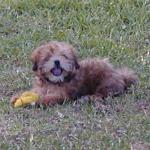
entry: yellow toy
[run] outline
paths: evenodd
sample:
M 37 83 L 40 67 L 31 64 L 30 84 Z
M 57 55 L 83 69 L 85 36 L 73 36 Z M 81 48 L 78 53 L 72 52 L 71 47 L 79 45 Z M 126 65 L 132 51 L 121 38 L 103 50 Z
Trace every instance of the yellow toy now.
M 22 106 L 22 107 L 30 104 L 34 104 L 38 99 L 39 101 L 39 95 L 36 93 L 29 91 L 25 92 L 14 102 L 14 105 L 13 103 L 14 108 L 17 108 Z

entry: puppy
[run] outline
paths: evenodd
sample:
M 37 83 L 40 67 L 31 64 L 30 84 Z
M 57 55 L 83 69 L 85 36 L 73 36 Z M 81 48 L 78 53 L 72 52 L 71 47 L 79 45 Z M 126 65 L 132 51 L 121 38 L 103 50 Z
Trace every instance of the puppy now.
M 131 84 L 135 84 L 138 79 L 137 75 L 131 70 L 127 68 L 115 69 L 113 68 L 112 64 L 109 63 L 108 59 L 90 58 L 85 59 L 81 61 L 78 60 L 75 49 L 70 45 L 64 42 L 51 41 L 42 45 L 34 50 L 32 54 L 31 59 L 33 63 L 33 69 L 35 76 L 35 80 L 33 84 L 31 91 L 38 93 L 41 96 L 37 104 L 44 104 L 48 106 L 51 106 L 57 103 L 61 103 L 65 101 L 74 100 L 83 96 L 88 96 L 90 100 L 100 100 L 105 98 L 109 96 L 115 96 L 123 93 Z M 18 96 L 12 97 L 11 103 L 14 103 Z

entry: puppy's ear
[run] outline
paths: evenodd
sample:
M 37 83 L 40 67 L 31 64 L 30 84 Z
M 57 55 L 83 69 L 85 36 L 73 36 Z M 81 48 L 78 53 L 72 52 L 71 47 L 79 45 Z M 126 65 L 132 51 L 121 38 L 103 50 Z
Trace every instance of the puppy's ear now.
M 35 61 L 32 68 L 33 71 L 37 71 L 38 69 L 38 65 Z
M 77 51 L 73 48 L 72 49 L 73 53 L 73 57 L 75 68 L 78 69 L 80 68 L 80 66 L 78 62 L 78 55 Z
M 35 71 L 39 70 L 38 69 L 38 62 L 37 64 L 38 60 L 39 54 L 38 50 L 33 50 L 33 51 L 31 55 L 31 60 L 33 64 L 32 70 Z
M 79 65 L 77 60 L 75 58 L 75 68 L 78 69 L 80 68 L 80 65 Z
M 80 68 L 80 65 L 79 65 L 77 56 L 74 56 L 74 60 L 75 68 L 78 69 Z

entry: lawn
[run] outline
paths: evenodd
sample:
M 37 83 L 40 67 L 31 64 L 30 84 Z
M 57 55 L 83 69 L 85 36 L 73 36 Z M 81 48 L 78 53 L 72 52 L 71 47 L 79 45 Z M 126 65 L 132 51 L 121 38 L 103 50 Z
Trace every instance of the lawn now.
M 21 149 L 26 150 L 31 149 L 36 150 L 40 149 L 45 150 L 50 149 L 55 150 L 78 149 L 93 150 L 97 149 L 116 150 L 149 150 L 150 148 L 150 71 L 150 4 L 148 0 L 57 0 L 0 0 L 0 149 L 4 150 Z M 30 55 L 33 49 L 44 41 L 49 41 L 51 40 L 66 41 L 72 44 L 78 50 L 80 58 L 93 57 L 109 57 L 111 62 L 116 66 L 127 66 L 135 70 L 139 76 L 139 84 L 135 87 L 131 87 L 130 91 L 119 97 L 106 99 L 106 103 L 103 107 L 99 109 L 93 104 L 84 104 L 80 102 L 76 103 L 66 103 L 45 109 L 41 108 L 23 108 L 15 109 L 10 106 L 9 102 L 11 95 L 18 92 L 27 90 L 31 87 L 32 81 L 32 65 L 30 61 Z

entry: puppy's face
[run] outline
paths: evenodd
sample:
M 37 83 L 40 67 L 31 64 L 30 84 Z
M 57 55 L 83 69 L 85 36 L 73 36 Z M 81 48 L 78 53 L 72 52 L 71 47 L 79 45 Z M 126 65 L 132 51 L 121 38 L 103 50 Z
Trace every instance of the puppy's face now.
M 77 57 L 76 57 L 74 48 L 70 45 L 66 43 L 53 41 L 42 45 L 34 50 L 31 57 L 33 64 L 33 70 L 36 74 L 38 76 L 43 80 L 50 82 L 57 83 L 66 81 L 71 80 L 71 78 L 75 75 L 76 71 L 79 67 L 77 60 Z

